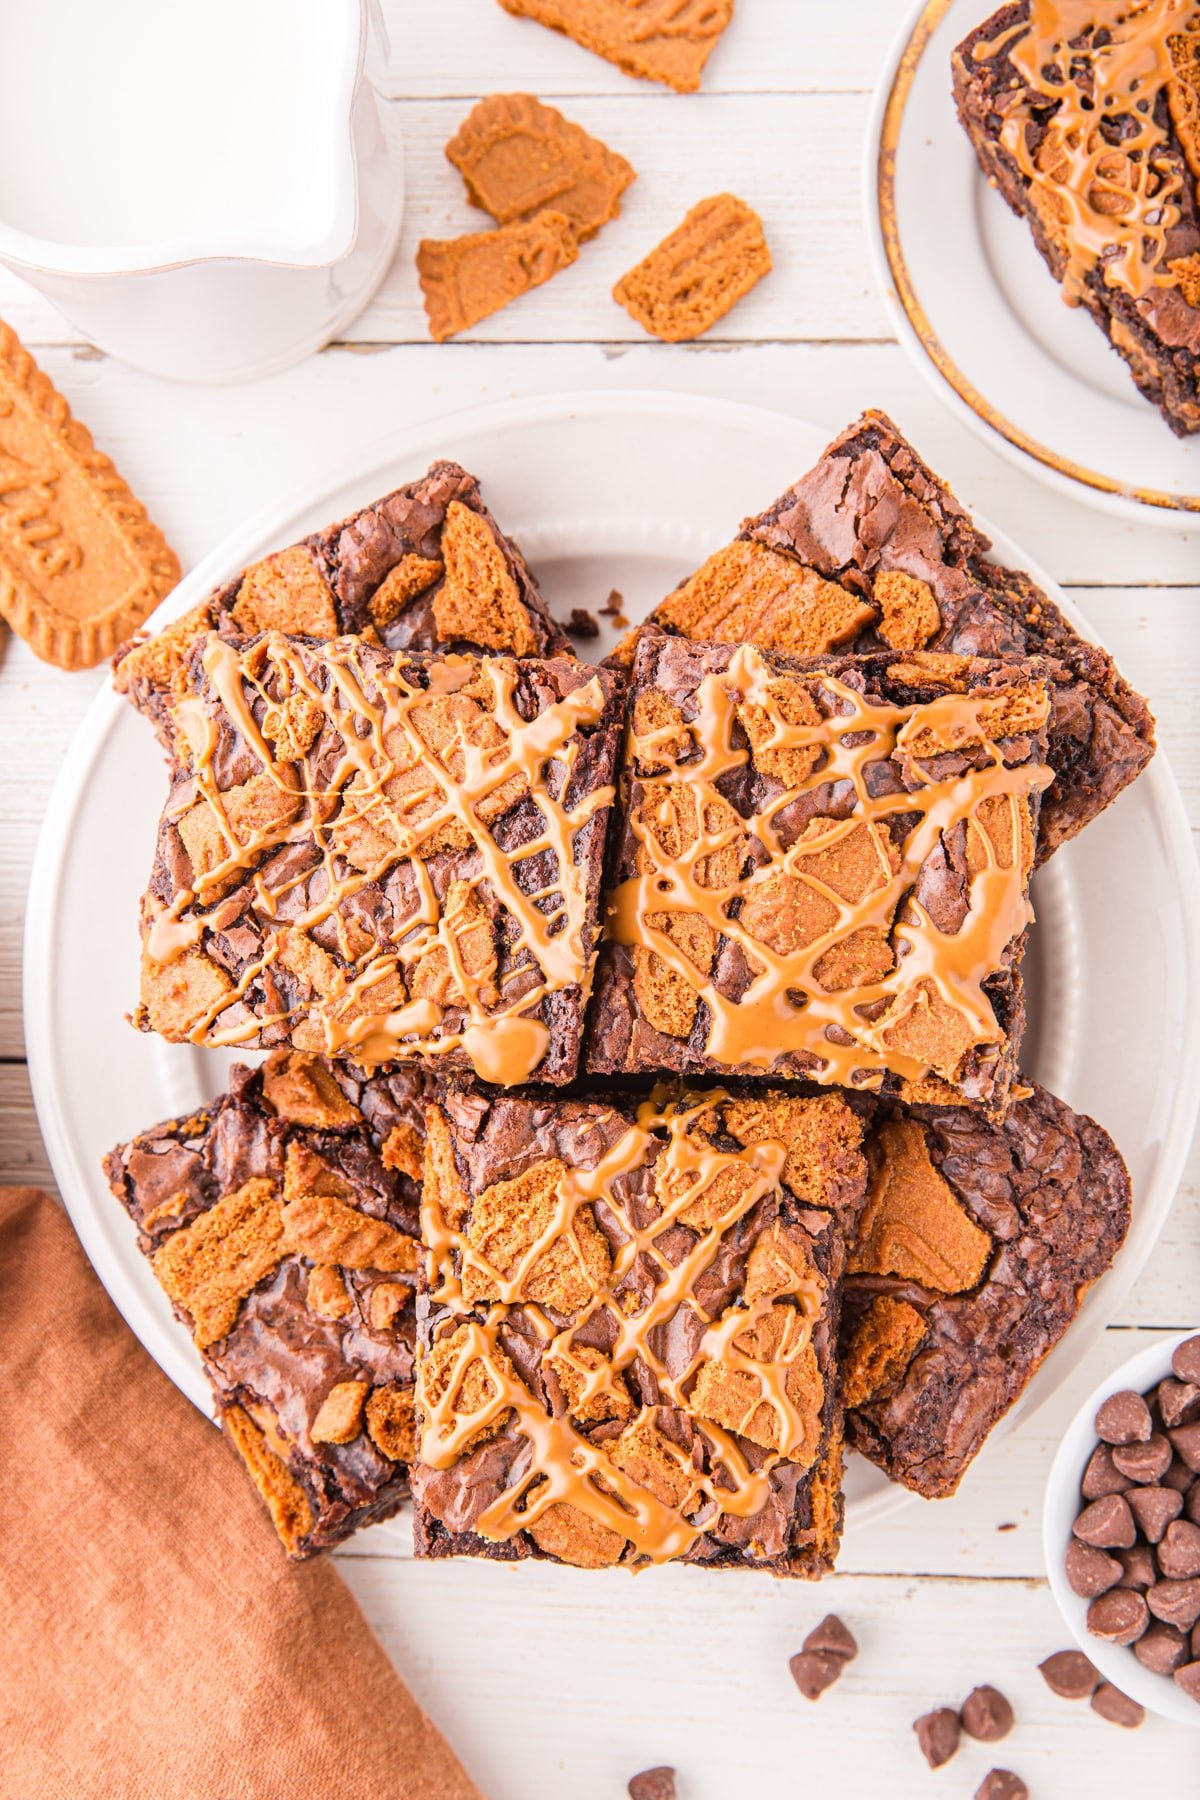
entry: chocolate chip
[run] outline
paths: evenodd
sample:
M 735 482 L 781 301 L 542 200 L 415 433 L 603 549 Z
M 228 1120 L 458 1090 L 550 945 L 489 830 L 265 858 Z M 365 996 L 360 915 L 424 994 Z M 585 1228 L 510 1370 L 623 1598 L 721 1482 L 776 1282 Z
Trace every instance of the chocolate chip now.
M 1073 1539 L 1066 1552 L 1065 1571 L 1069 1585 L 1078 1596 L 1092 1599 L 1118 1584 L 1123 1572 L 1122 1564 L 1102 1550 Z
M 627 1789 L 630 1800 L 676 1800 L 675 1769 L 669 1766 L 657 1766 L 634 1775 L 629 1781 Z
M 818 1652 L 850 1661 L 858 1655 L 858 1646 L 855 1638 L 839 1617 L 830 1613 L 805 1638 L 802 1649 L 806 1652 Z
M 1169 1439 L 1177 1455 L 1194 1474 L 1200 1472 L 1200 1421 L 1169 1431 Z
M 1180 1516 L 1183 1508 L 1183 1495 L 1174 1489 L 1156 1486 L 1133 1489 L 1126 1498 L 1140 1531 L 1150 1544 L 1158 1544 L 1169 1524 Z
M 1125 1493 L 1132 1484 L 1115 1466 L 1112 1459 L 1112 1448 L 1101 1443 L 1093 1452 L 1086 1467 L 1081 1484 L 1081 1492 L 1085 1499 L 1092 1500 L 1112 1494 Z
M 1190 1482 L 1184 1497 L 1184 1515 L 1191 1522 L 1200 1524 L 1200 1480 L 1194 1479 Z
M 1174 1672 L 1173 1678 L 1178 1686 L 1194 1701 L 1200 1703 L 1200 1661 L 1194 1661 L 1177 1668 Z
M 1131 1390 L 1124 1390 L 1109 1397 L 1100 1407 L 1095 1418 L 1096 1435 L 1103 1441 L 1116 1447 L 1149 1440 L 1152 1430 L 1152 1423 L 1148 1406 L 1142 1395 Z
M 1121 1589 L 1146 1590 L 1160 1578 L 1151 1548 L 1141 1542 L 1127 1549 L 1122 1548 L 1115 1553 L 1123 1572 L 1116 1586 Z
M 1134 1646 L 1134 1653 L 1143 1666 L 1157 1674 L 1168 1675 L 1189 1660 L 1189 1643 L 1187 1637 L 1175 1627 L 1158 1620 L 1152 1622 L 1147 1630 Z
M 789 1667 L 793 1678 L 799 1690 L 806 1699 L 814 1701 L 841 1676 L 847 1659 L 839 1655 L 806 1649 L 792 1656 L 789 1661 Z
M 1200 1385 L 1167 1378 L 1159 1384 L 1156 1393 L 1159 1414 L 1162 1424 L 1169 1430 L 1200 1420 Z
M 975 1793 L 975 1800 L 1029 1800 L 1029 1790 L 1025 1782 L 1010 1770 L 992 1769 L 987 1774 Z
M 1150 1617 L 1146 1600 L 1140 1593 L 1118 1588 L 1094 1599 L 1089 1606 L 1087 1614 L 1087 1627 L 1090 1633 L 1107 1641 L 1128 1646 L 1136 1641 L 1147 1628 Z
M 1186 1340 L 1175 1349 L 1172 1356 L 1172 1368 L 1175 1375 L 1182 1382 L 1200 1384 L 1200 1333 Z
M 1170 1467 L 1172 1460 L 1171 1443 L 1163 1433 L 1155 1433 L 1147 1441 L 1113 1449 L 1114 1465 L 1135 1484 L 1157 1483 Z
M 1169 1525 L 1164 1534 L 1157 1553 L 1158 1566 L 1163 1576 L 1173 1579 L 1186 1579 L 1200 1575 L 1200 1527 L 1188 1521 L 1178 1519 Z
M 1191 1654 L 1193 1660 L 1200 1660 L 1200 1622 L 1192 1628 L 1191 1639 Z
M 591 612 L 583 608 L 572 608 L 566 627 L 571 634 L 589 639 L 598 637 L 600 633 L 600 623 Z
M 1079 1650 L 1066 1650 L 1051 1655 L 1038 1665 L 1041 1674 L 1053 1693 L 1072 1700 L 1088 1698 L 1100 1680 L 1098 1672 L 1087 1657 Z
M 1098 1687 L 1091 1698 L 1091 1705 L 1100 1716 L 1111 1722 L 1127 1728 L 1136 1728 L 1144 1722 L 1145 1714 L 1144 1708 L 1110 1683 L 1105 1682 Z
M 918 1718 L 913 1724 L 920 1748 L 932 1770 L 941 1767 L 955 1754 L 959 1745 L 961 1730 L 959 1715 L 953 1709 L 944 1707 L 932 1711 Z
M 1146 1595 L 1147 1605 L 1154 1616 L 1185 1631 L 1190 1631 L 1200 1618 L 1200 1579 L 1164 1579 L 1150 1588 Z
M 963 1704 L 960 1715 L 962 1727 L 971 1737 L 983 1742 L 994 1742 L 1006 1737 L 1013 1727 L 1014 1719 L 1013 1709 L 1007 1698 L 992 1686 L 983 1685 L 974 1689 Z
M 1136 1539 L 1136 1530 L 1132 1514 L 1124 1497 L 1119 1495 L 1110 1495 L 1092 1502 L 1078 1517 L 1073 1527 L 1075 1537 L 1085 1543 L 1102 1548 L 1132 1546 Z
M 1161 1479 L 1162 1486 L 1174 1489 L 1185 1493 L 1197 1478 L 1180 1458 L 1175 1457 L 1166 1473 Z

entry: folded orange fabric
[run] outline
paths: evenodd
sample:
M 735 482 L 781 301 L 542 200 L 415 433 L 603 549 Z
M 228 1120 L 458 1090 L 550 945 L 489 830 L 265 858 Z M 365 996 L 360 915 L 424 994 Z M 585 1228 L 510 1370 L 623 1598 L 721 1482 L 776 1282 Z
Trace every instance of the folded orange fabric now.
M 483 1800 L 447 1744 L 399 1680 L 331 1562 L 289 1564 L 232 1450 L 154 1365 L 110 1304 L 57 1204 L 33 1189 L 0 1191 L 0 1794 L 40 1800 L 289 1800 L 354 1795 L 357 1800 Z

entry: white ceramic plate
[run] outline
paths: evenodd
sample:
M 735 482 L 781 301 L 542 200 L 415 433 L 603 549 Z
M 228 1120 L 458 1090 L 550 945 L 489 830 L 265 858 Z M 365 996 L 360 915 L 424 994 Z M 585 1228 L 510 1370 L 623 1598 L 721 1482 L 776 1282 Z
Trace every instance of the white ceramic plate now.
M 412 428 L 228 540 L 185 580 L 154 617 L 161 626 L 254 559 L 412 479 L 436 456 L 454 456 L 478 474 L 501 525 L 519 539 L 559 617 L 578 604 L 595 610 L 616 587 L 634 621 L 817 458 L 832 433 L 759 408 L 682 396 L 626 393 L 565 396 L 482 409 Z M 29 896 L 25 968 L 25 1014 L 29 1062 L 40 1123 L 58 1183 L 90 1258 L 128 1322 L 171 1378 L 205 1411 L 210 1400 L 198 1358 L 136 1246 L 133 1228 L 107 1189 L 99 1161 L 108 1148 L 163 1118 L 190 1111 L 222 1090 L 232 1056 L 138 1034 L 126 1022 L 138 982 L 137 906 L 151 863 L 166 778 L 147 725 L 110 689 L 99 694 L 65 760 L 44 824 Z M 1137 1190 L 1133 1228 L 1113 1271 L 1091 1292 L 1077 1326 L 1037 1375 L 1019 1411 L 1045 1399 L 1078 1362 L 1149 1256 L 1171 1205 L 1198 1105 L 1200 950 L 1185 921 L 1200 916 L 1200 894 L 1184 811 L 1170 771 L 1160 756 L 1134 788 L 1036 878 L 1038 924 L 1027 960 L 1031 1019 L 1024 1067 L 1053 1091 L 1105 1122 L 1129 1161 Z M 867 1464 L 852 1458 L 847 1489 L 850 1527 L 881 1514 L 907 1496 Z M 987 527 L 1003 560 L 1031 565 L 1002 535 Z M 1046 575 L 1032 573 L 1085 630 Z M 616 632 L 587 650 L 604 653 Z
M 1200 510 L 1200 434 L 1178 440 L 1156 409 L 1140 396 L 1125 365 L 1083 310 L 1067 308 L 1026 227 L 987 184 L 954 108 L 950 59 L 954 47 L 995 8 L 986 0 L 918 0 L 889 54 L 875 98 L 867 139 L 864 175 L 867 224 L 876 272 L 901 342 L 934 389 L 975 432 L 1019 466 L 1074 498 L 1128 518 L 1180 528 Z

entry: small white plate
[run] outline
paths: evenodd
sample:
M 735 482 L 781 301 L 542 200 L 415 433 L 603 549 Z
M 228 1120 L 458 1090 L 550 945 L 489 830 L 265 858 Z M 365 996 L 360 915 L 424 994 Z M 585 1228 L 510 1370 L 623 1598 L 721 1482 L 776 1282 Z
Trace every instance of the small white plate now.
M 955 110 L 950 59 L 954 47 L 994 9 L 987 0 L 918 0 L 889 54 L 876 94 L 867 135 L 864 177 L 867 224 L 876 273 L 901 342 L 935 391 L 979 435 L 1020 467 L 1070 496 L 1126 518 L 1175 528 L 1200 522 L 1200 434 L 1180 440 L 1135 387 L 1126 367 L 1084 310 L 1066 306 L 1025 225 L 987 184 Z
M 1137 1660 L 1133 1650 L 1092 1636 L 1087 1629 L 1088 1601 L 1075 1594 L 1066 1579 L 1065 1556 L 1072 1537 L 1072 1526 L 1082 1507 L 1080 1488 L 1084 1470 L 1097 1441 L 1094 1418 L 1101 1404 L 1113 1394 L 1130 1389 L 1144 1394 L 1171 1373 L 1171 1354 L 1194 1333 L 1185 1332 L 1174 1338 L 1150 1345 L 1120 1366 L 1097 1387 L 1074 1417 L 1063 1438 L 1048 1479 L 1043 1510 L 1043 1545 L 1049 1580 L 1055 1600 L 1078 1645 L 1108 1681 L 1152 1712 L 1200 1730 L 1200 1707 L 1168 1677 L 1152 1673 Z
M 310 494 L 235 534 L 190 574 L 154 616 L 160 626 L 253 560 L 416 476 L 437 456 L 454 456 L 479 475 L 497 519 L 521 542 L 558 617 L 581 605 L 596 610 L 616 587 L 633 622 L 817 459 L 832 432 L 748 406 L 674 394 L 569 395 L 484 408 L 414 427 L 313 485 Z M 125 1023 L 138 986 L 138 902 L 149 872 L 166 781 L 148 726 L 109 688 L 97 697 L 65 759 L 43 826 L 29 895 L 24 1000 L 28 1058 L 40 1124 L 59 1187 L 92 1263 L 128 1322 L 170 1377 L 205 1411 L 211 1403 L 199 1359 L 138 1250 L 132 1226 L 109 1192 L 99 1164 L 107 1149 L 164 1118 L 192 1110 L 222 1090 L 233 1056 L 142 1035 Z M 1200 890 L 1185 815 L 1171 772 L 1160 755 L 1132 790 L 1038 875 L 1033 893 L 1040 921 L 1026 958 L 1031 1016 L 1024 1068 L 1068 1102 L 1105 1122 L 1130 1164 L 1136 1195 L 1132 1232 L 1113 1270 L 1091 1291 L 1075 1328 L 1035 1377 L 1018 1412 L 1040 1403 L 1070 1373 L 1116 1308 L 1158 1239 L 1172 1202 L 1196 1115 L 1200 1085 L 1200 947 L 1186 921 L 1200 917 Z M 892 1509 L 907 1493 L 856 1457 L 846 1481 L 850 1527 Z M 1086 627 L 1048 578 L 987 523 L 1000 559 L 1030 569 L 1082 631 Z M 619 634 L 612 629 L 584 653 L 602 655 Z

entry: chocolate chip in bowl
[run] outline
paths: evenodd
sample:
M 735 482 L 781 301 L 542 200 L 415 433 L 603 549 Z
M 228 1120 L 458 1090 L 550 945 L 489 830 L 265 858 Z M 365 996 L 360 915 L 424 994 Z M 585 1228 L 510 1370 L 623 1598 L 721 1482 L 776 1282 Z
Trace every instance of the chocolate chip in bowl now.
M 1098 1715 L 1124 1727 L 1137 1726 L 1148 1710 L 1200 1729 L 1200 1423 L 1196 1376 L 1200 1371 L 1200 1333 L 1142 1350 L 1103 1383 L 1079 1411 L 1064 1436 L 1047 1484 L 1042 1525 L 1051 1590 L 1085 1657 L 1064 1651 L 1042 1669 L 1053 1691 L 1087 1696 Z M 1095 1665 L 1096 1683 L 1091 1691 L 1079 1672 Z

